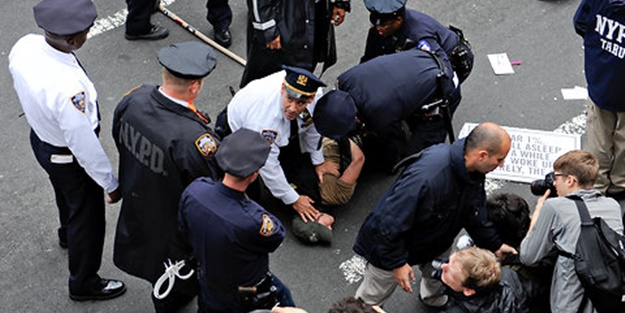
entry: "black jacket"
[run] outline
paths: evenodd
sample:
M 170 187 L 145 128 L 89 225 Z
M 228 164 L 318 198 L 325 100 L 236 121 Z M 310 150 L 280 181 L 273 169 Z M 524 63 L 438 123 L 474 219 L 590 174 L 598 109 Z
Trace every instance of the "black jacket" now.
M 250 49 L 253 45 L 263 47 L 280 35 L 282 44 L 281 63 L 286 65 L 299 67 L 312 70 L 317 62 L 324 62 L 330 48 L 329 44 L 334 45 L 335 38 L 330 26 L 330 19 L 333 6 L 337 6 L 349 10 L 350 0 L 323 0 L 316 4 L 314 0 L 258 0 L 254 1 L 248 0 L 248 58 L 252 59 L 249 55 Z M 271 52 L 266 57 L 272 57 Z M 336 54 L 335 47 L 333 53 Z
M 385 193 L 362 225 L 355 242 L 354 251 L 376 267 L 386 270 L 393 270 L 406 264 L 413 265 L 429 262 L 449 248 L 462 228 L 466 229 L 478 246 L 494 251 L 498 249 L 502 243 L 493 225 L 486 220 L 486 199 L 483 174 L 467 172 L 464 160 L 464 138 L 451 145 L 441 144 L 425 149 L 419 159 L 410 164 Z
M 502 267 L 502 280 L 498 285 L 487 291 L 479 292 L 472 296 L 467 297 L 460 293 L 453 292 L 447 292 L 454 300 L 452 305 L 440 313 L 529 313 L 529 292 L 525 289 L 525 285 L 514 270 L 506 267 Z
M 123 97 L 114 113 L 112 133 L 119 153 L 119 177 L 123 198 L 116 232 L 114 250 L 114 263 L 121 269 L 128 273 L 148 280 L 153 283 L 164 273 L 163 263 L 170 259 L 174 261 L 183 260 L 190 256 L 191 248 L 178 230 L 178 202 L 185 187 L 198 177 L 207 176 L 217 179 L 222 175 L 213 156 L 216 151 L 219 140 L 207 124 L 192 111 L 170 100 L 161 94 L 156 86 L 143 86 Z

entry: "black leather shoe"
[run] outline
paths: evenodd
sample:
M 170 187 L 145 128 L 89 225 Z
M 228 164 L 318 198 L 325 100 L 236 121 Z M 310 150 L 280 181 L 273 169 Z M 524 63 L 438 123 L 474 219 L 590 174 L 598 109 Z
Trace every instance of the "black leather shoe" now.
M 120 296 L 126 292 L 126 288 L 123 282 L 117 280 L 101 279 L 100 283 L 96 290 L 86 293 L 74 294 L 70 292 L 69 296 L 71 300 L 76 301 L 99 300 L 106 300 L 115 298 Z
M 145 34 L 135 35 L 125 34 L 125 38 L 128 40 L 159 40 L 167 37 L 169 33 L 169 32 L 166 28 L 155 25 L 153 25 L 149 32 Z
M 224 30 L 220 31 L 215 30 L 214 38 L 217 43 L 226 48 L 230 46 L 232 42 L 232 37 L 230 32 L 228 28 Z

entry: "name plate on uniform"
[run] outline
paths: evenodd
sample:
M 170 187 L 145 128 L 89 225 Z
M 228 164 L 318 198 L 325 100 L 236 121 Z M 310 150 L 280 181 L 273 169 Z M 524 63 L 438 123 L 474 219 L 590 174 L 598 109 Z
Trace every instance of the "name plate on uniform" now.
M 553 132 L 509 127 L 502 127 L 508 132 L 511 137 L 511 148 L 504 162 L 504 166 L 493 171 L 487 175 L 488 178 L 501 179 L 520 182 L 530 183 L 537 179 L 544 179 L 545 175 L 553 170 L 553 164 L 556 159 L 563 154 L 571 150 L 581 149 L 581 135 L 557 133 Z M 460 131 L 459 138 L 465 137 L 479 124 L 473 123 L 465 123 Z

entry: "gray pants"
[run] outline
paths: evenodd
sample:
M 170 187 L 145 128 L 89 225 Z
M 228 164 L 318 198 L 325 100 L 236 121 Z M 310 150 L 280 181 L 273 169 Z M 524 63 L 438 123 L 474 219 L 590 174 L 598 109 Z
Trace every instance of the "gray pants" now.
M 388 271 L 374 266 L 368 262 L 366 268 L 363 280 L 356 293 L 355 297 L 360 298 L 365 302 L 372 305 L 382 305 L 391 295 L 398 285 L 393 276 L 393 271 Z M 448 298 L 444 293 L 443 285 L 441 281 L 430 277 L 430 273 L 434 270 L 430 262 L 424 264 L 420 264 L 419 268 L 422 274 L 419 291 L 420 297 L 423 303 L 429 306 L 436 307 L 441 307 L 447 302 Z M 439 258 L 449 258 L 451 248 L 439 256 Z

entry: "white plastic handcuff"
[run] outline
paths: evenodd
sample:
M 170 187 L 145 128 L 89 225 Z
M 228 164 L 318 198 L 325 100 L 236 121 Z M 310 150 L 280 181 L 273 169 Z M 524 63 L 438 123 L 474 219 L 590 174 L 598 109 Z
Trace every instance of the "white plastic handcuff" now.
M 168 262 L 164 263 L 165 271 L 163 275 L 159 278 L 154 286 L 153 293 L 154 297 L 158 299 L 162 299 L 166 297 L 171 291 L 175 283 L 176 277 L 185 280 L 189 278 L 193 275 L 194 271 L 192 268 L 189 273 L 183 276 L 179 272 L 185 265 L 185 260 L 173 262 L 168 258 Z M 168 282 L 168 287 L 163 293 L 159 294 L 160 289 L 161 285 L 167 280 Z

